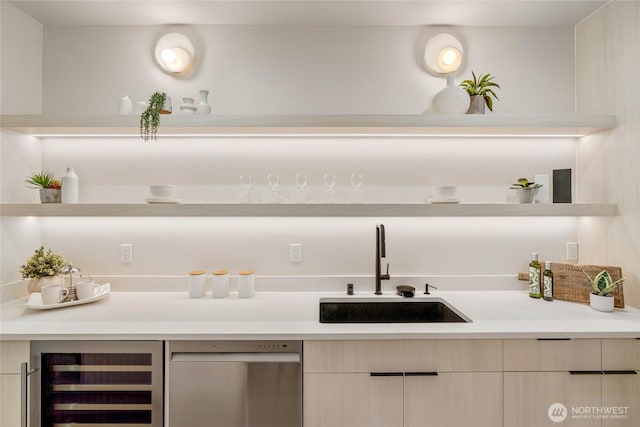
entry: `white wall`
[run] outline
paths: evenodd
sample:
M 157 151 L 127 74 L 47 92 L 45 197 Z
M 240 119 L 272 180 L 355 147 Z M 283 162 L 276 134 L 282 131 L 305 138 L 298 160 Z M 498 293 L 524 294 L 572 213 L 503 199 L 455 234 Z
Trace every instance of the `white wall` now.
M 444 29 L 424 27 L 314 27 L 196 26 L 181 30 L 192 35 L 199 53 L 195 75 L 187 80 L 178 80 L 163 73 L 155 63 L 153 53 L 156 41 L 167 30 L 159 27 L 45 27 L 43 111 L 88 114 L 114 114 L 117 110 L 118 99 L 126 93 L 132 99 L 146 99 L 156 90 L 164 90 L 173 98 L 174 112 L 178 112 L 182 97 L 198 97 L 198 89 L 209 89 L 214 114 L 330 114 L 353 113 L 419 114 L 430 107 L 431 97 L 446 85 L 444 79 L 430 75 L 422 67 L 420 55 L 428 37 Z M 503 113 L 572 113 L 574 108 L 573 77 L 573 29 L 548 27 L 519 28 L 515 27 L 463 27 L 448 30 L 458 34 L 466 47 L 466 61 L 455 82 L 471 77 L 471 71 L 492 73 L 502 87 L 495 111 Z
M 612 1 L 576 28 L 577 54 L 576 82 L 577 86 L 577 111 L 581 113 L 600 114 L 615 114 L 619 124 L 613 131 L 583 138 L 579 145 L 578 197 L 582 202 L 601 201 L 617 203 L 621 215 L 613 219 L 584 218 L 579 222 L 579 237 L 582 249 L 581 258 L 584 262 L 621 266 L 627 279 L 624 286 L 625 300 L 633 306 L 640 306 L 640 173 L 638 167 L 640 163 L 640 109 L 638 101 L 640 90 L 640 2 Z

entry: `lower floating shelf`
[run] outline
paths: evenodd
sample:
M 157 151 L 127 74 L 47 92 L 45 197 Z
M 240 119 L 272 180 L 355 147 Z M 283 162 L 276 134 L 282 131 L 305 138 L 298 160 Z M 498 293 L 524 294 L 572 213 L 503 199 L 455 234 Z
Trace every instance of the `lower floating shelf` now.
M 618 212 L 616 204 L 477 204 L 473 203 L 451 204 L 84 204 L 0 204 L 0 216 L 5 217 L 31 216 L 40 217 L 530 217 L 603 216 L 616 216 Z

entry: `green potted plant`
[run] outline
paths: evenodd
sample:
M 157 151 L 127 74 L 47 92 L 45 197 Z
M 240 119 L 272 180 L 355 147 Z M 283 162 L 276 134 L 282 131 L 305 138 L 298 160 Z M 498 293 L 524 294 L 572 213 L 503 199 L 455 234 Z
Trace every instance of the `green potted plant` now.
M 625 278 L 622 278 L 614 282 L 607 270 L 603 270 L 594 277 L 596 278 L 592 278 L 584 271 L 583 271 L 589 280 L 592 286 L 592 291 L 590 294 L 590 305 L 593 309 L 605 312 L 611 312 L 614 308 L 614 298 L 611 294 L 615 289 L 623 284 Z
M 492 88 L 501 88 L 498 84 L 492 81 L 494 77 L 488 73 L 480 76 L 478 79 L 472 70 L 472 80 L 465 80 L 458 85 L 466 90 L 471 98 L 470 105 L 467 114 L 485 114 L 485 104 L 493 112 L 493 101 L 491 97 L 493 97 L 497 100 L 500 100 Z
M 31 293 L 45 284 L 52 283 L 61 284 L 61 279 L 59 275 L 68 263 L 63 257 L 49 249 L 45 250 L 44 246 L 40 246 L 34 253 L 19 269 L 23 279 L 32 279 L 33 286 L 30 286 Z
M 170 107 L 164 105 L 170 103 L 170 99 L 165 92 L 154 92 L 149 99 L 148 105 L 145 111 L 141 114 L 140 121 L 140 131 L 141 137 L 145 142 L 151 139 L 157 140 L 157 132 L 160 120 L 159 117 L 160 114 L 167 114 L 171 113 Z
M 41 203 L 61 203 L 61 183 L 59 179 L 55 178 L 53 172 L 47 171 L 37 173 L 33 173 L 25 179 L 25 183 L 29 184 L 32 188 L 39 189 L 39 192 Z
M 519 178 L 516 183 L 512 184 L 511 189 L 515 189 L 516 191 L 519 203 L 532 203 L 537 192 L 537 189 L 543 185 L 537 183 L 528 181 L 528 179 L 524 178 Z

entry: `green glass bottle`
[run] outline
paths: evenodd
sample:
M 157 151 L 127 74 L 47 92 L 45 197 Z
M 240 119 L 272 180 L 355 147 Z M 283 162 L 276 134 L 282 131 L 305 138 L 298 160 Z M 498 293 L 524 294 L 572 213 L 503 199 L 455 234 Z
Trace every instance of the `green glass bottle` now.
M 529 265 L 529 296 L 533 298 L 542 298 L 541 289 L 541 266 L 538 260 L 538 253 L 532 253 L 532 260 Z
M 553 274 L 551 268 L 551 262 L 546 260 L 545 265 L 545 269 L 543 275 L 543 299 L 547 301 L 553 301 Z

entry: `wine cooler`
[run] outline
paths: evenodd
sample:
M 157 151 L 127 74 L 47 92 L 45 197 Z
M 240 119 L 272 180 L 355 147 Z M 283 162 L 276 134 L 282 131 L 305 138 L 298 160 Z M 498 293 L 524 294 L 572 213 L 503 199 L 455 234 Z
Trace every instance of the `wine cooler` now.
M 31 366 L 35 372 L 30 379 L 30 427 L 162 427 L 163 411 L 163 343 L 154 341 L 32 341 L 31 354 Z

